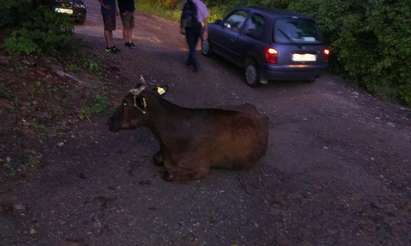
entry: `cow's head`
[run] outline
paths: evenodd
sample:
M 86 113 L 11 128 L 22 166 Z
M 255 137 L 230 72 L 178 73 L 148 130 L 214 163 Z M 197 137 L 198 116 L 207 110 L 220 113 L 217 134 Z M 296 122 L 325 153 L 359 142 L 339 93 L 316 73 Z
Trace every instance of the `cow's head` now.
M 148 84 L 143 83 L 136 86 L 136 88 L 131 89 L 127 95 L 123 99 L 121 103 L 110 118 L 108 122 L 110 131 L 116 132 L 122 129 L 134 129 L 143 126 L 149 116 L 150 107 L 149 103 L 153 101 L 153 97 L 156 97 L 162 95 L 166 92 L 166 87 L 155 86 L 151 88 Z

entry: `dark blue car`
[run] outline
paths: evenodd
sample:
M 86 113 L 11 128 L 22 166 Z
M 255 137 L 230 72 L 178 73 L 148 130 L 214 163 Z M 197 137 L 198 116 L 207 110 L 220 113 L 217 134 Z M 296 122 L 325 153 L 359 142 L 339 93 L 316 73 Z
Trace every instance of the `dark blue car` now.
M 304 16 L 290 11 L 268 9 L 257 7 L 245 7 L 236 9 L 228 14 L 225 18 L 209 25 L 208 40 L 204 41 L 202 51 L 205 56 L 215 53 L 245 69 L 245 80 L 248 85 L 253 87 L 271 80 L 295 80 L 314 81 L 323 70 L 327 68 L 330 51 L 325 44 L 313 19 Z

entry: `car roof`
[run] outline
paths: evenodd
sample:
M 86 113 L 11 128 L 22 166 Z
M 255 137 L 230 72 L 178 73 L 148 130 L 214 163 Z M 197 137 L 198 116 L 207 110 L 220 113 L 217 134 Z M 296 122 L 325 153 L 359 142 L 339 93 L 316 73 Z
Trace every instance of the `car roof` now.
M 280 9 L 271 9 L 259 6 L 248 6 L 248 7 L 241 8 L 245 10 L 250 10 L 254 13 L 263 14 L 261 15 L 268 16 L 273 18 L 284 17 L 294 17 L 292 16 L 306 18 L 312 19 L 308 17 L 293 11 Z

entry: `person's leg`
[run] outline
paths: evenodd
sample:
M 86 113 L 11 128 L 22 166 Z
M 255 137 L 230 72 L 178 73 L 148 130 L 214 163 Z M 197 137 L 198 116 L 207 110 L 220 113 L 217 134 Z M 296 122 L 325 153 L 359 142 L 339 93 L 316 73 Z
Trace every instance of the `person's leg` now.
M 132 42 L 132 33 L 131 35 L 132 32 L 130 28 L 128 28 L 127 31 L 127 42 L 131 44 Z
M 133 43 L 133 29 L 131 26 L 129 30 L 128 28 L 128 41 L 129 43 Z
M 113 11 L 111 11 L 103 13 L 104 31 L 104 36 L 106 44 L 106 51 L 110 52 L 115 53 L 119 51 L 120 50 L 116 48 L 113 41 L 113 30 L 115 30 L 116 24 L 116 17 L 114 9 Z
M 128 40 L 127 42 L 128 39 L 127 30 L 124 26 L 123 24 L 123 39 L 127 44 Z
M 123 39 L 126 44 L 128 43 L 127 38 L 128 34 L 127 36 L 127 23 L 126 12 L 120 12 L 120 15 L 122 23 L 122 27 L 123 27 L 122 29 Z
M 196 73 L 198 70 L 198 63 L 196 57 L 196 49 L 198 42 L 200 38 L 201 32 L 200 30 L 193 30 L 191 36 L 192 36 L 190 39 L 191 44 L 190 51 L 191 62 L 193 66 L 193 69 Z
M 193 65 L 193 55 L 195 51 L 194 40 L 195 36 L 193 35 L 193 31 L 191 28 L 187 28 L 186 31 L 186 40 L 188 47 L 188 55 L 186 61 L 186 65 Z
M 106 48 L 110 48 L 114 46 L 113 41 L 113 35 L 112 31 L 108 30 L 105 30 L 104 33 L 104 35 L 106 43 Z
M 125 12 L 122 14 L 123 28 L 123 38 L 126 46 L 130 48 L 134 48 L 135 46 L 132 39 L 132 31 L 134 19 L 134 13 L 132 12 Z
M 129 12 L 129 18 L 128 35 L 128 41 L 130 44 L 134 44 L 133 41 L 133 37 L 134 21 L 134 11 L 130 11 L 132 12 Z

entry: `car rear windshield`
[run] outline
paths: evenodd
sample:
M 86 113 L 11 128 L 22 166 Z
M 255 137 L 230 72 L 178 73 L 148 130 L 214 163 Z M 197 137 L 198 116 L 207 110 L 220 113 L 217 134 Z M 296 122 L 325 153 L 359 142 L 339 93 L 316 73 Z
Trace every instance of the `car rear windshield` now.
M 285 18 L 283 19 L 279 19 L 275 22 L 274 31 L 274 38 L 275 42 L 286 43 L 319 43 L 323 41 L 321 37 L 317 26 L 314 21 L 309 19 L 295 18 Z

